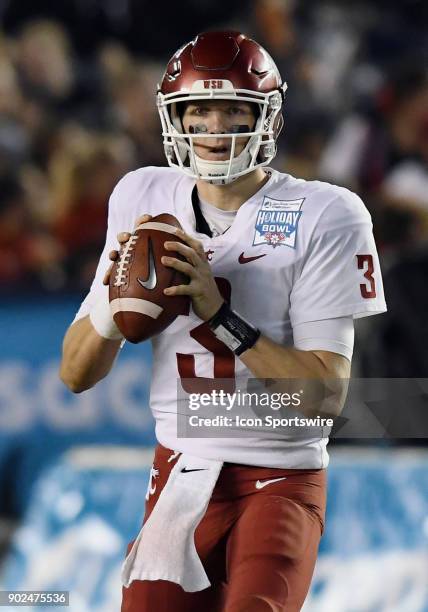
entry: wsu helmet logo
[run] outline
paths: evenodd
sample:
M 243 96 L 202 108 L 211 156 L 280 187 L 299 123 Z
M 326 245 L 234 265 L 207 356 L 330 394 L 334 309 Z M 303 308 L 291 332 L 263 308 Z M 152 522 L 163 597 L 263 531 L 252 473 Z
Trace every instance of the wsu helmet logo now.
M 204 89 L 223 89 L 223 80 L 204 80 Z

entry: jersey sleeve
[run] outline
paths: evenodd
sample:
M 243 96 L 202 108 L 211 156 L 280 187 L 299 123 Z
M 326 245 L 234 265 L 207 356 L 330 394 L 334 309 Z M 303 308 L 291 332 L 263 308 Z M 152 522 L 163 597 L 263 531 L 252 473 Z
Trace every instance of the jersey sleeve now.
M 299 276 L 295 282 L 290 295 L 290 318 L 292 326 L 311 321 L 350 316 L 357 318 L 384 312 L 386 308 L 379 260 L 373 235 L 371 218 L 360 198 L 351 192 L 343 189 L 344 194 L 337 197 L 321 216 L 305 252 L 305 258 Z
M 103 284 L 103 278 L 108 268 L 112 263 L 109 257 L 110 251 L 120 248 L 117 239 L 117 234 L 122 231 L 119 227 L 118 218 L 119 193 L 122 182 L 118 182 L 110 197 L 108 208 L 108 218 L 106 240 L 104 247 L 99 260 L 95 276 L 89 292 L 82 303 L 72 323 L 88 315 L 94 306 L 101 298 L 104 295 L 107 301 L 109 288 Z

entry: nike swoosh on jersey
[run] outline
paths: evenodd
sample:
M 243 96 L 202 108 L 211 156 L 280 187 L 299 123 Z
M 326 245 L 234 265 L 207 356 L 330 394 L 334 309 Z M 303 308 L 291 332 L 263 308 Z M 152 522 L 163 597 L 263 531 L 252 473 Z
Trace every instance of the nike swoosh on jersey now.
M 270 479 L 272 480 L 263 481 L 257 480 L 256 484 L 255 485 L 256 489 L 261 489 L 270 484 L 284 480 L 288 478 L 286 477 L 280 477 L 282 478 Z
M 246 257 L 244 256 L 244 252 L 242 252 L 239 257 L 237 261 L 241 264 L 245 264 L 263 257 L 267 255 L 265 254 L 263 254 L 255 256 Z
M 138 283 L 144 288 L 149 290 L 153 290 L 156 286 L 157 282 L 157 277 L 153 252 L 151 241 L 149 241 L 149 272 L 147 280 L 144 281 L 137 277 Z
M 193 469 L 182 468 L 181 471 L 181 473 L 186 473 L 198 471 L 205 471 L 205 468 Z

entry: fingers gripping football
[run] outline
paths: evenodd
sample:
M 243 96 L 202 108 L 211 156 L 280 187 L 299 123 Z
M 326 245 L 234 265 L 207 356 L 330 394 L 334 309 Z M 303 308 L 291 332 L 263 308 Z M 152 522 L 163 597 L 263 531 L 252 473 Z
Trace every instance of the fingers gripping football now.
M 117 239 L 121 247 L 128 241 L 131 236 L 131 232 L 121 232 L 117 235 Z M 149 221 L 152 217 L 152 215 L 144 214 L 137 219 L 133 227 L 137 227 L 140 225 Z M 111 264 L 108 269 L 104 276 L 103 281 L 103 285 L 109 285 L 110 279 L 110 275 L 112 270 L 113 264 Z M 109 254 L 109 259 L 114 263 L 119 256 L 119 250 L 112 250 Z
M 190 278 L 190 283 L 186 285 L 179 285 L 164 289 L 164 293 L 169 296 L 186 295 L 191 296 L 194 313 L 203 320 L 208 320 L 219 310 L 224 301 L 219 291 L 213 276 L 211 268 L 206 258 L 203 247 L 201 242 L 193 238 L 181 230 L 177 230 L 177 236 L 181 238 L 186 244 L 181 242 L 167 241 L 164 245 L 166 250 L 170 251 L 174 251 L 182 255 L 186 261 L 180 260 L 174 257 L 163 256 L 161 260 L 162 264 L 185 274 Z

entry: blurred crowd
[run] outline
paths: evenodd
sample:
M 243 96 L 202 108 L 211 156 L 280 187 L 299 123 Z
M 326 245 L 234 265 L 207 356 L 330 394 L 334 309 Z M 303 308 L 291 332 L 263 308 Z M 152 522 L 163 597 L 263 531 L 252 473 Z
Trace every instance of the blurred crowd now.
M 115 184 L 123 174 L 139 165 L 162 163 L 156 113 L 150 93 L 155 89 L 155 72 L 147 62 L 143 63 L 130 55 L 124 47 L 113 42 L 106 44 L 100 49 L 95 61 L 78 57 L 72 47 L 66 29 L 58 23 L 46 19 L 27 23 L 15 37 L 2 36 L 0 49 L 0 283 L 10 291 L 10 287 L 53 291 L 87 287 L 93 275 L 95 263 L 104 239 L 108 198 Z
M 181 40 L 179 21 L 173 35 L 168 38 L 165 20 L 154 21 L 159 36 L 137 39 L 132 16 L 125 13 L 136 3 L 118 3 L 124 10 L 109 15 L 111 23 L 121 24 L 120 34 L 106 26 L 106 19 L 96 27 L 93 46 L 79 45 L 77 24 L 57 15 L 15 14 L 13 23 L 0 13 L 6 26 L 0 32 L 0 291 L 83 291 L 91 281 L 104 238 L 108 198 L 116 182 L 126 172 L 142 165 L 165 165 L 155 101 L 156 86 L 166 62 Z M 398 289 L 396 298 L 403 313 L 403 301 L 414 307 L 419 295 L 427 284 L 428 204 L 428 66 L 427 6 L 418 0 L 338 2 L 334 1 L 254 0 L 247 11 L 235 11 L 214 26 L 238 28 L 268 47 L 289 85 L 285 108 L 285 126 L 274 167 L 308 179 L 318 178 L 350 187 L 362 196 L 371 213 L 388 285 L 389 277 L 408 284 L 404 296 Z M 215 2 L 203 1 L 204 17 L 191 25 L 199 30 L 213 28 L 209 10 L 215 11 Z M 427 335 L 426 311 L 421 310 L 420 321 Z M 147 31 L 151 16 L 147 12 L 145 26 Z M 127 26 L 132 44 L 127 45 Z M 413 319 L 415 333 L 420 331 Z

